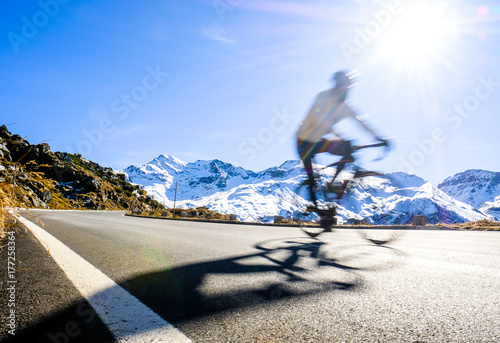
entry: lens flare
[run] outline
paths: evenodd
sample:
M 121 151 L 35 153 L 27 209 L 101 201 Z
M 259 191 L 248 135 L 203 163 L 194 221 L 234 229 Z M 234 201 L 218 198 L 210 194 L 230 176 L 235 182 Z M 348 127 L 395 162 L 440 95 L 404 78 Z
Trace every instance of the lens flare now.
M 485 16 L 489 14 L 490 12 L 490 10 L 488 6 L 480 6 L 477 11 L 477 13 L 481 16 Z
M 432 59 L 438 57 L 443 54 L 443 50 L 449 42 L 450 35 L 454 34 L 454 28 L 450 26 L 446 18 L 446 13 L 444 9 L 433 5 L 426 4 L 422 2 L 418 2 L 407 5 L 401 14 L 396 18 L 382 38 L 382 42 L 381 47 L 386 59 L 401 66 L 413 66 L 416 64 L 425 65 Z

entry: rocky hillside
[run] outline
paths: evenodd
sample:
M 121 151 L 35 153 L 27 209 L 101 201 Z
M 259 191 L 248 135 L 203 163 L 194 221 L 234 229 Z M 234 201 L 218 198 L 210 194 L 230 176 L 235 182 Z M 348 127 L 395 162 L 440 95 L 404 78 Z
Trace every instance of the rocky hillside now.
M 137 185 L 133 185 L 125 181 L 125 175 L 115 174 L 111 168 L 103 167 L 76 154 L 52 152 L 49 145 L 45 143 L 33 145 L 19 135 L 10 133 L 4 124 L 0 129 L 0 193 L 5 195 L 2 199 L 2 207 L 8 205 L 35 208 L 70 209 L 97 209 L 147 211 L 164 207 L 151 197 Z

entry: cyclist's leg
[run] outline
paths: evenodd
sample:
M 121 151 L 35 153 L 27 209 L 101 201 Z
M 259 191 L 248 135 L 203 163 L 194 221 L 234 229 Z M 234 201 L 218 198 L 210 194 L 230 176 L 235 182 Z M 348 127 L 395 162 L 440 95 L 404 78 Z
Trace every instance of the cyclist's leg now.
M 317 206 L 317 199 L 315 191 L 316 185 L 316 183 L 312 166 L 312 160 L 310 159 L 306 159 L 302 162 L 304 162 L 305 168 L 308 175 L 309 192 L 310 198 L 314 205 L 315 206 Z
M 309 193 L 311 201 L 317 206 L 317 199 L 315 191 L 316 184 L 315 183 L 313 166 L 312 165 L 312 159 L 315 155 L 316 143 L 313 143 L 305 141 L 300 141 L 300 139 L 297 143 L 297 147 L 299 155 L 303 163 L 308 177 Z
M 356 161 L 352 155 L 352 148 L 351 141 L 340 138 L 336 138 L 328 140 L 324 139 L 318 144 L 321 144 L 321 152 L 327 152 L 334 155 L 342 156 L 342 159 L 338 162 L 345 162 L 337 166 L 336 172 L 332 179 L 328 184 L 332 185 L 337 177 L 343 169 L 346 163 L 350 163 Z

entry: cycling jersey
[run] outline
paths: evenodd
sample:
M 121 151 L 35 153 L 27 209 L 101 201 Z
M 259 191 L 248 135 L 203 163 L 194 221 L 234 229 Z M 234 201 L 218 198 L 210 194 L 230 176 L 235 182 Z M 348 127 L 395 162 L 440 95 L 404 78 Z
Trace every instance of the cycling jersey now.
M 356 114 L 348 104 L 343 99 L 345 92 L 340 92 L 335 89 L 331 89 L 320 92 L 307 116 L 300 125 L 296 135 L 297 139 L 301 141 L 313 142 L 319 142 L 323 136 L 333 132 L 332 126 L 345 118 L 351 117 L 356 119 Z

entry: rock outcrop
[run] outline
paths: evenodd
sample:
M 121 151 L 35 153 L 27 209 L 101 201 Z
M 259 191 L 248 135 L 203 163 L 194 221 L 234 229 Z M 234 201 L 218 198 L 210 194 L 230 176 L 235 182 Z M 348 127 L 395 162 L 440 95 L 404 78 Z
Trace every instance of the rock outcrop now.
M 139 186 L 128 183 L 123 175 L 114 173 L 111 168 L 103 167 L 96 163 L 86 159 L 78 154 L 71 154 L 63 152 L 52 152 L 49 145 L 45 143 L 33 145 L 19 135 L 11 134 L 4 124 L 0 129 L 0 185 L 5 193 L 10 194 L 14 205 L 19 206 L 42 208 L 87 209 L 131 210 L 142 211 L 160 209 L 164 207 L 150 196 Z

